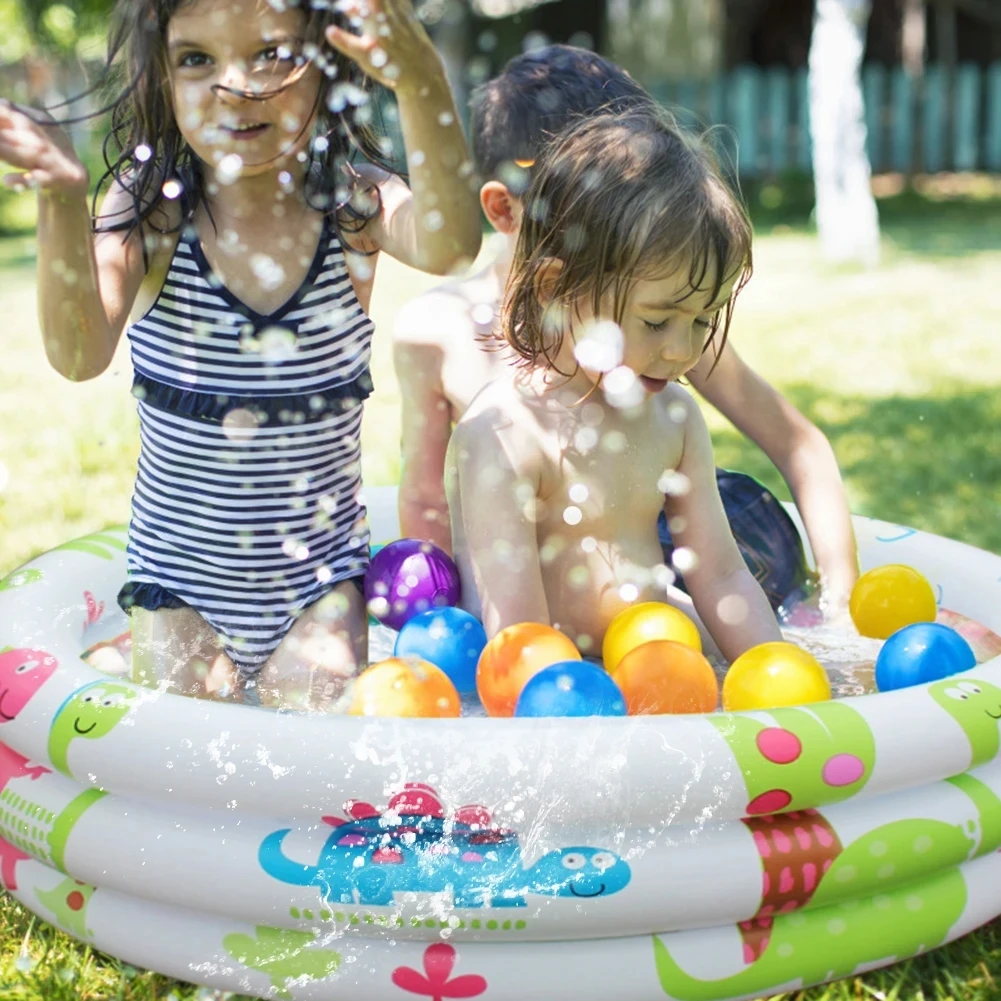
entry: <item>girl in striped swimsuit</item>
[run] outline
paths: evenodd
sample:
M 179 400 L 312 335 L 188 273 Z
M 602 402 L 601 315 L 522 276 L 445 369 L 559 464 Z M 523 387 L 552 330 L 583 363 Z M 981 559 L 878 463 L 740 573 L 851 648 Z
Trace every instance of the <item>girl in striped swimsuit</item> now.
M 363 401 L 371 389 L 368 365 L 372 325 L 367 312 L 376 262 L 382 250 L 410 265 L 442 275 L 477 253 L 480 221 L 465 144 L 440 62 L 407 0 L 327 4 L 297 0 L 119 0 L 107 60 L 127 77 L 105 146 L 110 187 L 93 225 L 86 199 L 88 175 L 61 129 L 26 110 L 0 105 L 0 157 L 24 171 L 11 180 L 39 188 L 39 315 L 48 358 L 70 380 L 91 379 L 109 366 L 128 316 L 142 439 L 128 551 L 129 579 L 119 600 L 132 613 L 136 680 L 189 694 L 299 707 L 329 708 L 366 655 L 366 615 L 359 582 L 368 564 L 368 536 L 360 487 L 360 427 Z M 394 90 L 413 188 L 384 168 L 387 143 L 372 134 L 368 88 L 372 79 Z

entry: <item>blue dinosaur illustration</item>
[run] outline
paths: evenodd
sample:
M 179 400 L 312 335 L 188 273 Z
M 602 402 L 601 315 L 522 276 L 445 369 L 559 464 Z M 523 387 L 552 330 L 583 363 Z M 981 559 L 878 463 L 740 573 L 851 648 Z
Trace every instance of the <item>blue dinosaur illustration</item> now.
M 323 817 L 334 829 L 323 846 L 316 866 L 290 860 L 281 847 L 289 829 L 275 831 L 264 839 L 258 852 L 262 869 L 276 879 L 294 885 L 318 887 L 324 902 L 392 906 L 396 892 L 438 893 L 451 891 L 455 908 L 525 907 L 528 894 L 577 898 L 593 898 L 622 891 L 632 877 L 629 865 L 612 851 L 588 846 L 569 846 L 550 852 L 528 868 L 523 867 L 521 846 L 516 832 L 491 825 L 488 814 L 482 807 L 464 807 L 447 817 L 432 788 L 411 784 L 393 798 L 383 813 L 365 803 L 347 803 L 345 808 L 351 819 Z

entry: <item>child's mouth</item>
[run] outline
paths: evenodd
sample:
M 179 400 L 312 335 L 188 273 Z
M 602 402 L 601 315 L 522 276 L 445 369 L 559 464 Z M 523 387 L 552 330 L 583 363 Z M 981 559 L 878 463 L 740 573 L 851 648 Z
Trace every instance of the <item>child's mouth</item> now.
M 642 374 L 639 379 L 645 390 L 649 393 L 654 395 L 663 391 L 666 387 L 669 381 L 668 379 L 657 379 Z
M 249 140 L 259 137 L 269 126 L 266 124 L 249 124 L 233 127 L 224 127 L 224 130 L 233 138 L 239 140 Z

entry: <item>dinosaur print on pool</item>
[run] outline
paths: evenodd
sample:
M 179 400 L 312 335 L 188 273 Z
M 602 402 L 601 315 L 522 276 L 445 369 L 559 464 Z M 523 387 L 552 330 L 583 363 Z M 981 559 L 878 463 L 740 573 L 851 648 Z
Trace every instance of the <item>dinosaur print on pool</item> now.
M 0 741 L 0 808 L 6 808 L 10 794 L 5 795 L 6 788 L 11 779 L 30 778 L 33 782 L 51 771 L 42 765 L 29 765 L 29 759 Z M 30 858 L 30 854 L 0 836 L 0 880 L 6 890 L 17 890 L 16 866 L 19 861 Z
M 58 666 L 58 661 L 54 656 L 44 651 L 23 648 L 17 649 L 6 648 L 0 651 L 0 724 L 12 721 L 24 708 L 27 703 L 53 674 Z
M 743 776 L 748 792 L 748 801 L 743 812 L 749 816 L 761 816 L 816 807 L 849 798 L 862 789 L 870 777 L 875 759 L 875 742 L 869 725 L 857 711 L 842 702 L 825 702 L 802 708 L 776 708 L 766 714 L 775 722 L 768 724 L 751 715 L 718 715 L 709 717 L 730 746 Z
M 72 741 L 78 738 L 97 739 L 106 735 L 119 724 L 136 702 L 138 692 L 134 685 L 122 682 L 100 680 L 87 684 L 70 694 L 58 709 L 51 725 L 48 744 L 49 759 L 57 770 L 72 778 L 68 763 L 68 750 Z
M 775 893 L 774 867 L 767 860 L 784 841 L 771 838 L 764 853 L 758 833 L 768 823 L 809 827 L 817 834 L 831 827 L 813 810 L 802 815 L 748 820 L 764 863 L 762 903 L 754 917 L 738 925 L 743 942 L 744 971 L 718 980 L 702 980 L 683 971 L 662 939 L 654 937 L 655 960 L 663 991 L 677 1001 L 715 1001 L 722 998 L 774 993 L 851 975 L 863 965 L 906 958 L 944 943 L 968 902 L 966 883 L 959 864 L 997 849 L 1001 842 L 1001 801 L 984 783 L 966 774 L 949 781 L 972 800 L 980 822 L 970 827 L 931 819 L 905 819 L 880 826 L 842 849 L 836 840 L 829 844 L 819 867 L 803 841 L 798 844 L 800 854 L 787 850 L 786 894 Z M 805 859 L 814 869 L 805 873 Z
M 928 690 L 933 699 L 950 714 L 963 730 L 970 741 L 972 757 L 970 767 L 986 763 L 998 756 L 1001 739 L 1001 688 L 980 679 L 965 675 L 960 678 L 954 677 L 931 685 Z
M 293 885 L 316 886 L 325 902 L 392 906 L 396 892 L 436 893 L 450 892 L 455 908 L 525 907 L 528 894 L 586 899 L 616 893 L 627 885 L 632 874 L 627 863 L 611 851 L 587 846 L 567 847 L 548 853 L 527 869 L 523 867 L 521 846 L 516 832 L 493 825 L 484 807 L 464 806 L 448 817 L 433 788 L 412 783 L 391 799 L 383 813 L 367 803 L 351 802 L 344 805 L 349 818 L 323 817 L 334 829 L 320 851 L 317 865 L 308 865 L 289 859 L 281 847 L 288 830 L 279 830 L 266 837 L 259 849 L 259 860 L 264 871 L 276 879 Z
M 257 938 L 241 933 L 232 933 L 223 939 L 223 947 L 240 964 L 269 976 L 278 998 L 291 999 L 292 995 L 288 988 L 289 981 L 306 980 L 323 980 L 336 972 L 341 963 L 341 954 L 331 949 L 307 948 L 316 941 L 315 933 L 261 926 L 255 926 Z
M 80 939 L 90 938 L 93 934 L 86 924 L 87 907 L 97 888 L 67 876 L 54 888 L 46 890 L 36 887 L 35 894 L 39 903 L 54 915 L 55 921 L 62 929 Z

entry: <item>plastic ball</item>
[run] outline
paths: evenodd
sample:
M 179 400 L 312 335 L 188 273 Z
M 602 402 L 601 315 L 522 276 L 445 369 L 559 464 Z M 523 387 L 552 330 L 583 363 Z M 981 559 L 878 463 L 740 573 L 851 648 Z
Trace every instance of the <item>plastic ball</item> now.
M 917 623 L 905 627 L 888 638 L 880 650 L 875 663 L 875 679 L 878 690 L 884 692 L 940 680 L 960 672 L 968 670 L 976 665 L 976 657 L 969 643 L 953 629 L 939 623 Z
M 850 598 L 849 609 L 851 617 L 860 634 L 870 638 L 885 639 L 905 626 L 920 622 L 934 622 L 937 612 L 937 604 L 932 586 L 926 578 L 912 567 L 896 564 L 889 564 L 872 569 L 861 575 L 854 585 Z
M 418 614 L 404 624 L 395 642 L 394 656 L 416 656 L 436 665 L 448 676 L 460 693 L 476 691 L 476 666 L 488 639 L 483 626 L 474 616 L 458 608 L 447 607 L 426 611 Z
M 708 660 L 698 651 L 678 642 L 667 640 L 656 640 L 634 648 L 622 658 L 612 675 L 622 692 L 630 715 L 686 713 L 707 713 L 715 711 L 719 698 L 719 685 L 714 671 Z
M 624 609 L 613 618 L 606 631 L 602 646 L 602 657 L 605 669 L 612 673 L 627 653 L 643 644 L 656 640 L 667 640 L 681 643 L 701 652 L 702 644 L 698 629 L 693 621 L 679 609 L 662 602 L 643 602 Z
M 762 710 L 785 706 L 796 706 L 830 699 L 832 695 L 830 683 L 824 668 L 810 653 L 789 642 L 769 642 L 753 647 L 737 658 L 729 668 L 723 682 L 722 693 L 723 708 L 727 711 Z
M 460 596 L 460 577 L 455 563 L 443 550 L 430 542 L 414 539 L 403 539 L 383 546 L 372 558 L 364 583 L 364 591 L 369 610 L 384 625 L 397 630 L 417 614 L 435 607 L 455 606 Z
M 405 658 L 393 657 L 380 662 L 366 669 L 354 682 L 347 712 L 351 715 L 443 718 L 460 717 L 460 698 L 454 685 L 445 673 L 433 664 L 418 658 Z
M 537 623 L 522 623 L 504 628 L 489 640 L 480 657 L 476 673 L 476 686 L 481 702 L 490 716 L 512 717 L 519 696 L 530 678 L 545 668 L 557 663 L 573 660 L 580 661 L 581 655 L 571 640 L 553 627 Z
M 625 716 L 627 711 L 623 695 L 614 681 L 602 667 L 582 660 L 569 660 L 549 666 L 535 674 L 525 685 L 517 701 L 514 713 L 516 717 L 554 717 Z

